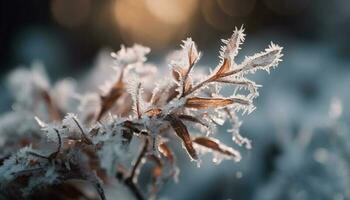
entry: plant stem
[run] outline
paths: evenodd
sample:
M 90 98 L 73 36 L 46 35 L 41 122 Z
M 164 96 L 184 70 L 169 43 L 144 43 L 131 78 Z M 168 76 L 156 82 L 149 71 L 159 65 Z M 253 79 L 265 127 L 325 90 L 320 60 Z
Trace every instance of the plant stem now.
M 125 179 L 124 182 L 129 188 L 130 190 L 138 200 L 145 200 L 145 198 L 138 187 L 137 186 L 138 170 L 142 163 L 142 159 L 145 157 L 149 143 L 147 138 L 145 138 L 145 142 L 143 147 L 139 154 L 137 159 L 128 178 Z

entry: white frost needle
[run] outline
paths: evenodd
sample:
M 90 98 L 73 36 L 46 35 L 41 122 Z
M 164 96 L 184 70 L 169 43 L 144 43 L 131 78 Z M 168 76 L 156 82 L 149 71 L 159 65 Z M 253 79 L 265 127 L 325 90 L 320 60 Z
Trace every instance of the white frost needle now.
M 73 187 L 68 182 L 71 178 L 86 181 L 93 185 L 101 199 L 106 199 L 103 189 L 105 183 L 110 183 L 112 179 L 117 179 L 128 188 L 137 199 L 143 199 L 147 196 L 154 198 L 160 188 L 170 178 L 176 180 L 179 172 L 175 154 L 170 143 L 178 143 L 191 160 L 200 163 L 201 153 L 208 152 L 213 153 L 213 161 L 218 164 L 223 160 L 241 161 L 242 157 L 239 151 L 214 138 L 215 126 L 221 126 L 228 120 L 232 125 L 232 138 L 236 145 L 251 149 L 251 141 L 240 134 L 239 129 L 241 123 L 238 119 L 239 114 L 250 113 L 255 109 L 254 100 L 258 95 L 259 85 L 245 76 L 258 70 L 269 71 L 278 65 L 282 56 L 282 47 L 273 43 L 262 52 L 248 57 L 239 65 L 235 60 L 245 39 L 244 27 L 234 29 L 230 38 L 224 40 L 220 52 L 220 60 L 215 69 L 207 75 L 195 68 L 202 54 L 191 37 L 183 41 L 177 59 L 172 60 L 170 73 L 164 74 L 147 61 L 146 55 L 150 52 L 150 48 L 139 45 L 128 47 L 122 46 L 118 52 L 111 54 L 118 73 L 112 80 L 104 80 L 110 82 L 102 94 L 97 91 L 91 91 L 87 94 L 77 94 L 72 90 L 64 90 L 52 91 L 41 72 L 34 76 L 32 71 L 24 70 L 14 73 L 10 81 L 19 92 L 15 93 L 17 102 L 23 110 L 17 118 L 33 114 L 38 125 L 32 126 L 33 118 L 15 121 L 15 125 L 25 129 L 20 131 L 15 127 L 4 127 L 4 146 L 10 153 L 0 165 L 0 192 L 10 189 L 17 191 L 9 193 L 8 199 L 27 199 L 41 191 L 54 186 Z M 62 120 L 60 115 L 56 115 L 59 119 L 52 123 L 48 117 L 53 107 L 47 106 L 46 110 L 36 104 L 40 94 L 38 88 L 45 88 L 48 102 L 58 102 L 60 112 L 73 112 L 77 114 L 68 113 Z M 147 194 L 140 190 L 137 181 L 140 173 L 144 172 L 143 165 L 149 161 L 153 166 L 150 172 L 152 178 L 151 189 Z M 130 164 L 132 154 L 128 145 L 133 142 L 141 147 L 134 159 L 134 163 Z M 70 97 L 79 96 L 80 104 L 67 103 Z M 30 145 L 15 152 L 16 148 L 30 144 L 38 150 L 33 150 Z M 220 88 L 229 88 L 230 94 L 225 95 Z M 334 106 L 333 113 L 337 116 L 339 106 Z M 55 144 L 54 149 L 48 148 L 53 141 Z M 67 88 L 71 87 L 67 81 Z M 43 139 L 49 139 L 50 143 Z

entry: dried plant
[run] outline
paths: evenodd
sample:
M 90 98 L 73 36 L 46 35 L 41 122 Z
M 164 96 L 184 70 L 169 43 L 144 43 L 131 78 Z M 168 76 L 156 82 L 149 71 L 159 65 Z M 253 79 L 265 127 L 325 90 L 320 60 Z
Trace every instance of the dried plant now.
M 240 121 L 237 116 L 237 112 L 249 113 L 254 110 L 253 99 L 258 96 L 258 85 L 245 76 L 259 70 L 269 71 L 277 66 L 282 56 L 282 48 L 272 43 L 265 51 L 245 58 L 243 62 L 239 64 L 234 61 L 245 38 L 244 30 L 236 28 L 229 40 L 222 40 L 224 44 L 220 50 L 220 64 L 207 75 L 193 71 L 201 55 L 191 38 L 186 39 L 181 46 L 181 50 L 175 52 L 171 61 L 169 77 L 153 82 L 164 75 L 158 73 L 156 67 L 146 62 L 146 56 L 151 49 L 138 45 L 127 48 L 123 46 L 117 53 L 111 53 L 115 61 L 117 74 L 114 79 L 105 84 L 102 95 L 96 92 L 83 95 L 76 93 L 72 83 L 65 81 L 66 90 L 50 86 L 44 73 L 36 68 L 14 72 L 10 77 L 11 85 L 20 89 L 15 95 L 17 100 L 14 112 L 4 116 L 1 125 L 2 130 L 12 127 L 11 131 L 3 131 L 4 144 L 2 145 L 0 175 L 1 189 L 6 197 L 13 199 L 30 198 L 37 199 L 47 195 L 55 194 L 62 199 L 83 196 L 87 199 L 106 199 L 104 190 L 115 178 L 127 186 L 136 199 L 154 199 L 161 186 L 169 179 L 176 179 L 179 171 L 174 153 L 169 144 L 175 142 L 181 143 L 191 159 L 199 163 L 201 153 L 209 152 L 213 153 L 215 162 L 219 163 L 224 159 L 241 161 L 240 152 L 215 139 L 215 128 L 226 121 L 230 121 L 233 141 L 240 146 L 251 148 L 251 141 L 239 134 Z M 141 168 L 146 163 L 152 163 L 152 180 L 148 191 L 141 190 L 138 181 Z M 131 143 L 136 139 L 137 144 L 141 146 L 132 163 L 122 161 L 132 149 Z M 80 180 L 95 187 L 99 197 L 85 194 L 79 187 Z M 15 128 L 21 123 L 34 124 L 30 114 L 34 115 L 41 130 L 34 126 L 19 131 Z M 221 87 L 233 88 L 232 94 L 224 97 Z M 77 110 L 75 104 L 65 104 L 75 98 L 81 100 Z M 16 153 L 10 152 L 19 147 L 23 147 Z M 76 112 L 76 114 L 69 113 L 63 117 L 62 113 Z M 24 119 L 16 121 L 20 117 Z

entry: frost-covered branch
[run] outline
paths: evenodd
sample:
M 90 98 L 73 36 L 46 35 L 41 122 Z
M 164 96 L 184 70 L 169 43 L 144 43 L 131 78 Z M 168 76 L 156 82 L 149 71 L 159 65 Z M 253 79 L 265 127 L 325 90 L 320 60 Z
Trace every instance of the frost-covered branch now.
M 13 131 L 2 131 L 5 140 L 0 152 L 2 162 L 0 166 L 1 191 L 11 199 L 32 198 L 36 191 L 49 190 L 50 186 L 67 186 L 70 181 L 78 179 L 93 185 L 100 199 L 105 199 L 104 188 L 108 188 L 113 181 L 121 181 L 137 199 L 154 198 L 162 185 L 170 179 L 176 180 L 179 172 L 174 153 L 169 144 L 174 143 L 182 145 L 191 160 L 199 163 L 202 153 L 209 152 L 213 154 L 216 164 L 225 159 L 239 162 L 242 157 L 239 151 L 214 138 L 215 127 L 229 121 L 232 125 L 232 139 L 238 145 L 251 149 L 250 140 L 242 136 L 239 131 L 241 123 L 238 119 L 239 111 L 251 113 L 254 109 L 253 101 L 258 95 L 259 85 L 245 76 L 258 70 L 268 71 L 278 65 L 282 56 L 282 48 L 272 43 L 265 51 L 245 58 L 242 63 L 236 64 L 235 59 L 245 38 L 244 30 L 236 28 L 230 38 L 224 41 L 220 53 L 220 64 L 208 74 L 197 72 L 196 67 L 201 55 L 191 38 L 186 39 L 171 63 L 171 72 L 167 74 L 160 74 L 155 66 L 146 62 L 146 55 L 150 52 L 149 48 L 138 45 L 127 47 L 122 46 L 121 50 L 112 54 L 115 65 L 115 75 L 105 85 L 102 91 L 80 91 L 79 95 L 70 82 L 51 87 L 44 73 L 36 68 L 15 72 L 9 79 L 14 88 L 20 88 L 22 92 L 15 92 L 16 105 L 19 109 L 0 120 L 0 129 Z M 137 181 L 144 162 L 150 162 L 152 166 L 150 186 L 148 191 L 141 189 Z M 220 90 L 224 87 L 234 88 L 234 93 L 224 96 Z M 139 151 L 131 151 L 133 141 L 143 145 Z M 24 124 L 30 125 L 20 129 L 15 127 Z M 38 125 L 34 124 L 34 115 Z M 68 113 L 64 118 L 61 113 Z M 20 117 L 25 120 L 14 120 Z M 163 79 L 167 75 L 171 78 Z M 156 84 L 153 80 L 160 80 Z M 42 91 L 46 91 L 44 98 Z M 103 81 L 107 78 L 104 74 Z M 15 143 L 12 137 L 16 138 Z

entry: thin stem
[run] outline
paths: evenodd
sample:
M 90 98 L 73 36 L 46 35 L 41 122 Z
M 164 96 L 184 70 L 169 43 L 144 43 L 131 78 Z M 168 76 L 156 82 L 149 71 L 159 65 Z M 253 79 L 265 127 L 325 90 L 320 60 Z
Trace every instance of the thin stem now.
M 88 144 L 92 144 L 91 140 L 87 137 L 83 129 L 79 123 L 75 118 L 75 117 L 72 118 L 73 120 L 74 121 L 81 132 L 83 138 Z
M 138 200 L 146 200 L 146 199 L 143 194 L 142 194 L 140 190 L 137 186 L 132 180 L 128 178 L 129 179 L 127 179 L 123 182 L 125 183 L 136 198 Z
M 132 193 L 133 193 L 137 200 L 145 200 L 145 198 L 141 192 L 137 185 L 138 171 L 139 168 L 142 163 L 142 159 L 145 157 L 149 143 L 147 138 L 146 137 L 144 145 L 135 163 L 129 176 L 124 181 L 124 182 L 128 187 Z
M 207 79 L 201 82 L 195 86 L 183 95 L 181 96 L 183 97 L 188 95 L 194 92 L 205 85 L 206 84 L 216 80 L 220 78 L 221 78 L 236 74 L 244 70 L 242 69 L 244 68 L 240 68 L 235 70 L 234 70 L 221 74 L 217 76 L 215 75 L 211 76 Z
M 137 179 L 134 179 L 138 176 L 137 172 L 141 163 L 142 163 L 142 160 L 145 156 L 147 151 L 148 145 L 149 143 L 147 138 L 146 137 L 144 145 L 133 167 L 129 177 L 127 177 L 133 180 L 133 182 L 137 182 Z
M 54 129 L 57 135 L 58 141 L 58 146 L 56 152 L 54 152 L 47 158 L 52 159 L 56 158 L 60 151 L 62 146 L 62 140 L 58 130 L 56 129 Z

